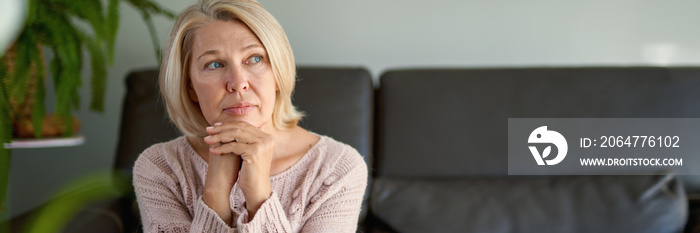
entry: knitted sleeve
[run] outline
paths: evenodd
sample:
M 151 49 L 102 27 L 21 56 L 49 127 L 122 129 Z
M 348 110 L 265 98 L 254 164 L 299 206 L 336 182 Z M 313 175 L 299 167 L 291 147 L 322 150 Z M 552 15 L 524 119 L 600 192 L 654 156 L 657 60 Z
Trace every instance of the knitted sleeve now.
M 340 157 L 344 157 L 327 176 L 321 179 L 323 187 L 313 194 L 307 205 L 291 205 L 291 214 L 302 211 L 307 212 L 305 219 L 307 219 L 301 228 L 301 232 L 355 232 L 360 211 L 363 197 L 367 183 L 367 165 L 357 151 L 348 147 Z M 271 196 L 261 206 L 251 221 L 244 207 L 233 208 L 238 215 L 237 225 L 239 232 L 294 232 L 277 195 L 274 191 Z
M 252 220 L 250 219 L 246 209 L 242 206 L 234 209 L 238 216 L 237 221 L 238 232 L 292 232 L 289 221 L 287 217 L 276 193 L 273 191 L 271 196 L 260 206 Z
M 345 173 L 343 177 L 330 176 L 324 180 L 323 185 L 328 187 L 326 192 L 318 193 L 311 197 L 310 202 L 318 204 L 307 207 L 312 211 L 309 218 L 302 227 L 302 232 L 356 232 L 358 220 L 360 214 L 363 198 L 367 184 L 367 179 L 368 173 L 366 164 L 358 153 L 352 165 L 350 164 L 349 172 Z
M 172 170 L 168 167 L 163 158 L 164 155 L 156 150 L 146 150 L 139 158 L 136 162 L 133 172 L 133 182 L 142 221 L 144 232 L 234 232 L 234 229 L 230 227 L 210 208 L 202 201 L 201 197 L 194 203 L 193 210 L 194 216 L 191 215 L 188 207 L 183 200 L 183 194 L 179 183 L 172 174 Z

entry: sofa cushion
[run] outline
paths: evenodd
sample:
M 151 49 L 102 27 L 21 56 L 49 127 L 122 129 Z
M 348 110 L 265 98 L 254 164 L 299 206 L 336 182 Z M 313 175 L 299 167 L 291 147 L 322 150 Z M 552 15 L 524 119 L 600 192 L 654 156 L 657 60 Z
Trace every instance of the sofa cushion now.
M 398 232 L 509 232 L 642 232 L 656 233 L 671 232 L 680 232 L 683 228 L 687 215 L 687 205 L 682 185 L 672 176 L 558 176 L 554 177 L 536 176 L 473 178 L 466 179 L 444 180 L 396 178 L 376 178 L 371 198 L 372 211 L 375 216 Z

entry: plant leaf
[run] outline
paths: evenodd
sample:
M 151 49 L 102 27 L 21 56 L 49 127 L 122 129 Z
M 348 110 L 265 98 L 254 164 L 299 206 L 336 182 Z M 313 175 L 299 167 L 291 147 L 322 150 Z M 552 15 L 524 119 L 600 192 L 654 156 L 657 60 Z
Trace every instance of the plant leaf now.
M 73 121 L 67 121 L 67 117 L 71 115 L 71 106 L 77 108 L 75 98 L 77 91 L 81 84 L 82 51 L 80 45 L 83 32 L 69 24 L 69 22 L 59 25 L 54 22 L 51 29 L 51 34 L 57 41 L 53 48 L 58 61 L 57 65 L 60 66 L 60 72 L 54 77 L 55 83 L 54 83 L 56 95 L 56 104 L 55 108 L 57 120 L 66 120 L 64 125 L 68 126 Z M 56 17 L 64 20 L 66 18 Z
M 145 11 L 142 12 L 143 16 L 143 19 L 147 26 L 150 35 L 152 40 L 152 44 L 155 51 L 157 61 L 158 61 L 159 64 L 161 61 L 160 45 L 155 28 L 155 26 L 149 13 Z
M 102 112 L 104 109 L 104 99 L 106 88 L 106 81 L 107 71 L 106 71 L 104 55 L 102 51 L 98 45 L 94 41 L 89 38 L 82 38 L 86 43 L 91 55 L 91 63 L 92 69 L 91 86 L 92 96 L 90 104 L 90 109 L 96 111 Z
M 107 52 L 107 59 L 110 64 L 114 64 L 114 51 L 117 32 L 118 32 L 120 16 L 119 15 L 119 6 L 120 0 L 109 0 L 107 16 L 106 20 L 107 32 L 106 40 Z
M 72 182 L 68 185 L 50 201 L 30 223 L 27 228 L 29 233 L 50 232 L 55 232 L 59 229 L 63 229 L 70 219 L 75 217 L 76 213 L 87 205 L 102 200 L 108 200 L 122 195 L 127 191 L 120 189 L 121 185 L 115 187 L 111 173 L 102 172 L 82 177 Z
M 14 99 L 19 104 L 23 103 L 27 95 L 28 83 L 32 62 L 31 57 L 35 54 L 32 54 L 32 48 L 36 46 L 34 40 L 33 36 L 31 31 L 24 31 L 20 36 L 16 44 L 15 62 L 13 71 L 10 80 L 10 88 L 9 92 L 10 99 Z
M 7 190 L 9 179 L 9 173 L 11 157 L 11 150 L 3 148 L 5 143 L 9 143 L 12 139 L 12 124 L 10 114 L 8 95 L 5 85 L 0 85 L 0 146 L 0 170 L 0 212 L 7 213 L 6 199 L 7 197 Z M 0 77 L 7 77 L 7 75 L 4 62 L 0 66 Z
M 103 13 L 102 1 L 95 1 L 92 0 L 88 1 L 64 1 L 67 11 L 86 21 L 91 25 L 98 43 L 100 43 L 107 37 L 108 33 L 105 26 L 104 21 L 105 21 Z

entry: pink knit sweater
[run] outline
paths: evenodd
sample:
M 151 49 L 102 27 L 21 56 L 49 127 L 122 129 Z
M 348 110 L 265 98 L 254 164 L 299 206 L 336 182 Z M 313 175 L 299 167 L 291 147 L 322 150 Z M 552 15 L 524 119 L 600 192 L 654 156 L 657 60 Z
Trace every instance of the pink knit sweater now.
M 230 197 L 231 207 L 234 213 L 234 222 L 232 227 L 227 226 L 212 209 L 201 200 L 208 165 L 194 150 L 183 136 L 168 142 L 154 145 L 145 150 L 136 161 L 133 173 L 133 180 L 143 226 L 145 232 L 355 232 L 363 196 L 367 183 L 367 167 L 361 156 L 354 148 L 324 136 L 295 164 L 288 169 L 270 178 L 273 193 L 262 205 L 251 221 L 244 206 L 244 197 L 240 188 L 235 183 Z

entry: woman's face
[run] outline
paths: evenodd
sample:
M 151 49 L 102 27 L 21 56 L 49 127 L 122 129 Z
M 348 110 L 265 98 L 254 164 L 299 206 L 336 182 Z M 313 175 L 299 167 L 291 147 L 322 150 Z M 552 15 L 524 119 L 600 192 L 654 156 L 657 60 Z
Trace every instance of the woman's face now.
M 271 122 L 277 88 L 276 82 L 266 50 L 254 33 L 244 24 L 238 20 L 226 21 L 215 20 L 197 31 L 194 38 L 190 60 L 190 85 L 187 90 L 191 100 L 199 103 L 200 108 L 207 122 L 211 125 L 217 122 L 245 121 L 255 126 L 260 127 Z

